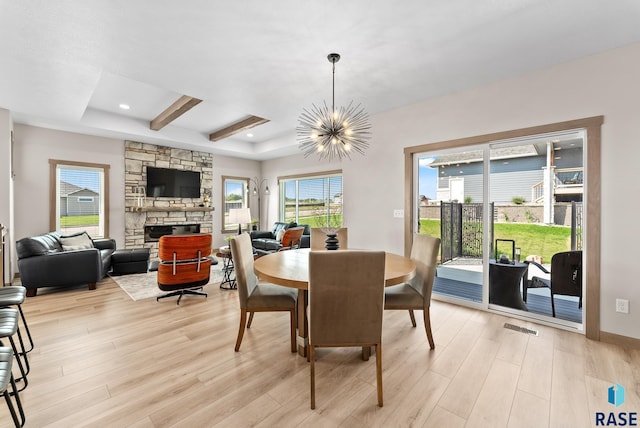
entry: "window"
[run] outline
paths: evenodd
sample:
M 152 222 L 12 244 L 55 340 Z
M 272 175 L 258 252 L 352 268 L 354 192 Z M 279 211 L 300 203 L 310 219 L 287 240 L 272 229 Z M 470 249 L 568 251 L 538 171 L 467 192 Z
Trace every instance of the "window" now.
M 222 233 L 228 233 L 237 232 L 238 228 L 238 224 L 229 223 L 229 210 L 235 208 L 248 208 L 249 206 L 248 194 L 249 178 L 222 176 L 222 187 L 223 191 L 222 198 L 223 213 L 222 218 Z M 242 225 L 243 229 L 247 227 L 247 225 Z
M 93 238 L 101 238 L 109 236 L 108 225 L 108 177 L 109 165 L 57 160 L 50 160 L 50 179 L 51 183 L 50 210 L 50 228 L 67 234 L 85 231 Z
M 279 177 L 280 189 L 280 220 L 288 222 L 296 222 L 302 224 L 308 224 L 312 227 L 342 227 L 343 188 L 342 183 L 342 170 L 317 174 L 292 177 Z

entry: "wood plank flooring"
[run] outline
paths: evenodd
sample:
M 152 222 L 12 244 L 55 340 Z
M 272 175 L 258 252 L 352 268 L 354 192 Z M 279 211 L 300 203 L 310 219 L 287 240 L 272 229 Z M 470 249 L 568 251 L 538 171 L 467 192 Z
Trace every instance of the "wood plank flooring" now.
M 383 339 L 383 372 L 384 408 L 376 407 L 375 357 L 364 363 L 358 349 L 319 349 L 317 363 L 316 410 L 309 409 L 309 367 L 305 359 L 289 351 L 288 313 L 257 313 L 252 328 L 246 331 L 240 352 L 233 352 L 239 319 L 237 292 L 207 286 L 208 298 L 186 296 L 178 307 L 172 299 L 158 302 L 153 299 L 134 302 L 112 281 L 106 278 L 93 292 L 83 287 L 69 290 L 39 291 L 39 295 L 26 301 L 24 309 L 37 345 L 30 355 L 31 371 L 28 388 L 21 393 L 29 427 L 260 427 L 333 426 L 402 427 L 412 426 L 449 427 L 595 427 L 595 412 L 640 411 L 640 351 L 587 340 L 581 335 L 436 301 L 432 302 L 432 319 L 436 349 L 431 351 L 418 315 L 418 328 L 412 328 L 406 311 L 385 311 Z M 620 382 L 626 389 L 626 403 L 617 409 L 607 403 L 607 387 Z M 538 337 L 502 328 L 505 321 L 540 331 Z M 0 426 L 11 426 L 6 406 L 0 404 Z

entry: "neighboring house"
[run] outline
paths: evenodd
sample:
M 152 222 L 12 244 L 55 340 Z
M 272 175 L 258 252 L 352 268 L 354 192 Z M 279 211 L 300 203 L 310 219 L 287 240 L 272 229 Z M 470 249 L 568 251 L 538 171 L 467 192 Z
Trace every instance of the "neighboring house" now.
M 544 203 L 544 190 L 547 186 L 552 196 L 552 202 L 561 202 L 582 201 L 583 187 L 583 152 L 581 139 L 579 144 L 572 140 L 564 140 L 562 145 L 550 143 L 535 143 L 506 148 L 492 149 L 490 167 L 491 180 L 489 200 L 496 203 L 510 203 L 514 197 L 522 197 L 528 203 Z M 429 167 L 438 168 L 437 189 L 437 201 L 457 201 L 462 202 L 469 197 L 475 202 L 483 201 L 483 177 L 482 150 L 439 156 Z M 545 186 L 545 170 L 551 171 L 549 178 Z M 551 165 L 547 165 L 547 159 L 551 159 Z
M 96 215 L 99 214 L 100 205 L 99 207 L 100 199 L 98 193 L 87 188 L 84 188 L 62 181 L 60 183 L 60 216 Z

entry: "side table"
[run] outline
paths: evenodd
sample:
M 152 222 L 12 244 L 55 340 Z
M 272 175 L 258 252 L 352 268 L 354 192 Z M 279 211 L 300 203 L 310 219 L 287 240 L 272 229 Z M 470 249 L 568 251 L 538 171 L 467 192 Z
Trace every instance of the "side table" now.
M 527 311 L 528 309 L 522 297 L 521 291 L 521 283 L 528 268 L 528 264 L 517 262 L 510 264 L 500 263 L 491 258 L 489 266 L 489 303 L 495 304 Z
M 223 260 L 223 266 L 222 268 L 223 278 L 220 284 L 220 288 L 229 290 L 233 289 L 237 289 L 234 267 L 231 250 L 228 246 L 220 248 L 215 255 Z

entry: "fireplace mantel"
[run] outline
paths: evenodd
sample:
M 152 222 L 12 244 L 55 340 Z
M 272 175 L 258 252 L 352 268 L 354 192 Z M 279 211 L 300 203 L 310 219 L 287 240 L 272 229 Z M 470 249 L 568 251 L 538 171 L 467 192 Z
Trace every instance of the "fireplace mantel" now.
M 154 207 L 150 206 L 148 207 L 131 207 L 131 212 L 207 212 L 214 211 L 215 207 Z

